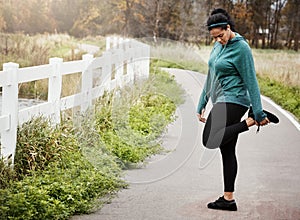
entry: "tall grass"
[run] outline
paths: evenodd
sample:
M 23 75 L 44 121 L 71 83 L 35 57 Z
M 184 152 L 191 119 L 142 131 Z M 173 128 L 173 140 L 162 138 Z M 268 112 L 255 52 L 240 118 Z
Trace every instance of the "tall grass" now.
M 200 50 L 200 52 L 196 50 L 195 46 L 176 41 L 172 41 L 167 39 L 158 39 L 157 42 L 153 42 L 153 40 L 149 39 L 142 39 L 143 41 L 151 46 L 151 57 L 155 59 L 160 60 L 161 65 L 165 67 L 175 67 L 179 68 L 188 69 L 201 72 L 207 72 L 207 64 L 206 66 L 207 58 L 207 50 Z
M 162 151 L 158 137 L 166 130 L 166 125 L 175 119 L 174 114 L 177 105 L 183 102 L 183 90 L 169 74 L 157 69 L 151 64 L 151 74 L 148 80 L 137 83 L 136 87 L 129 86 L 117 89 L 112 93 L 103 95 L 90 110 L 73 118 L 65 118 L 60 125 L 53 126 L 48 119 L 37 117 L 19 126 L 17 134 L 17 144 L 14 170 L 7 166 L 0 157 L 0 220 L 9 219 L 68 219 L 75 214 L 87 213 L 96 209 L 106 202 L 119 190 L 128 186 L 122 178 L 123 174 L 122 168 L 126 168 L 130 165 L 142 163 L 149 156 Z
M 2 64 L 6 62 L 14 62 L 20 64 L 20 67 L 33 66 L 44 64 L 46 64 L 49 62 L 49 58 L 54 57 L 60 57 L 66 59 L 64 60 L 80 59 L 82 54 L 79 50 L 75 55 L 72 51 L 77 48 L 77 44 L 76 40 L 68 35 L 36 35 L 32 36 L 21 34 L 8 34 L 0 33 L 0 62 L 1 66 L 0 69 L 2 68 Z
M 20 67 L 35 66 L 49 63 L 49 58 L 54 57 L 59 57 L 64 59 L 64 61 L 76 60 L 81 59 L 84 52 L 77 49 L 78 41 L 71 36 L 62 34 L 58 35 L 38 35 L 32 36 L 21 34 L 8 34 L 0 33 L 0 70 L 2 70 L 4 63 L 11 62 L 19 63 Z M 39 80 L 33 82 L 23 83 L 19 85 L 19 97 L 26 98 L 47 99 L 48 85 L 48 80 Z M 64 89 L 63 95 L 69 94 L 74 87 L 78 85 L 77 81 L 78 77 L 68 76 L 69 79 L 67 84 L 69 88 Z
M 300 53 L 298 52 L 282 50 L 268 50 L 254 49 L 253 52 L 261 93 L 271 98 L 275 102 L 285 109 L 289 111 L 294 114 L 295 118 L 300 121 Z
M 278 82 L 288 86 L 293 86 L 300 87 L 300 53 L 298 52 L 282 50 L 270 50 L 254 49 L 253 54 L 255 61 L 255 65 L 257 73 L 262 77 L 267 77 Z

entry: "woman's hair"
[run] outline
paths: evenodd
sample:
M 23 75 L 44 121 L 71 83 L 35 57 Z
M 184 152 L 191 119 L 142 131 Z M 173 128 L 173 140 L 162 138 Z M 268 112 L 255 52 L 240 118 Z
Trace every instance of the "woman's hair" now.
M 235 25 L 229 14 L 228 15 L 227 11 L 221 8 L 217 8 L 212 11 L 210 16 L 207 21 L 207 26 L 209 31 L 213 28 L 217 27 L 221 27 L 223 29 L 227 29 L 227 25 L 229 24 L 232 31 L 235 31 Z

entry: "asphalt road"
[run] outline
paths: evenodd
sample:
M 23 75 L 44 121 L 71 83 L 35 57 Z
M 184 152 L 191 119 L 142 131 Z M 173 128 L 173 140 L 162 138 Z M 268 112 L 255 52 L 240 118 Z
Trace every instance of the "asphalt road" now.
M 263 104 L 264 108 L 276 114 L 280 119 L 280 124 L 262 127 L 260 133 L 256 134 L 256 128 L 252 128 L 247 132 L 240 135 L 237 148 L 237 155 L 239 164 L 235 196 L 238 207 L 238 212 L 229 212 L 206 209 L 206 203 L 213 201 L 222 195 L 223 186 L 222 181 L 222 170 L 220 154 L 218 150 L 206 150 L 201 143 L 201 135 L 204 124 L 197 121 L 195 110 L 205 78 L 202 74 L 183 70 L 169 69 L 168 71 L 175 76 L 176 80 L 185 88 L 187 93 L 186 100 L 177 110 L 178 119 L 169 126 L 168 132 L 163 139 L 163 145 L 170 151 L 164 155 L 160 155 L 150 158 L 145 168 L 126 171 L 126 180 L 131 183 L 129 189 L 122 190 L 111 202 L 98 211 L 89 215 L 74 216 L 72 220 L 165 220 L 240 219 L 300 219 L 300 136 L 299 123 L 291 121 L 284 111 L 264 100 Z

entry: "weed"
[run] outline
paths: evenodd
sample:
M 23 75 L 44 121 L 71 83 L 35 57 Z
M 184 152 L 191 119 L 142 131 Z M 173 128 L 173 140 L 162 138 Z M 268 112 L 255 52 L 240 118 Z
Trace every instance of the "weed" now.
M 0 207 L 1 215 L 0 219 L 66 219 L 70 216 L 76 213 L 88 213 L 92 208 L 99 207 L 103 201 L 98 199 L 112 195 L 121 188 L 126 187 L 126 184 L 120 178 L 121 169 L 114 169 L 114 172 L 110 172 L 111 165 L 103 163 L 99 166 L 94 166 L 84 155 L 80 149 L 84 144 L 81 137 L 76 138 L 76 130 L 70 122 L 64 122 L 59 126 L 54 126 L 50 124 L 48 120 L 42 117 L 37 117 L 22 125 L 18 130 L 18 145 L 16 150 L 15 165 L 14 171 L 2 161 L 0 161 L 0 178 L 1 182 L 0 199 Z M 113 158 L 103 160 L 106 162 L 113 162 Z M 15 181 L 10 181 L 11 177 Z
M 134 164 L 142 163 L 147 157 L 162 150 L 159 142 L 159 138 L 165 130 L 165 126 L 175 119 L 174 114 L 177 105 L 183 102 L 183 90 L 176 84 L 175 80 L 166 73 L 157 69 L 150 76 L 147 81 L 140 82 L 133 88 L 129 86 L 116 90 L 112 93 L 103 95 L 97 102 L 94 108 L 80 115 L 74 115 L 73 120 L 63 119 L 61 124 L 56 126 L 52 125 L 49 120 L 41 116 L 32 119 L 18 128 L 17 139 L 17 145 L 14 170 L 0 159 L 0 219 L 66 219 L 75 214 L 86 213 L 98 208 L 119 190 L 128 186 L 122 179 L 122 169 Z
M 263 94 L 269 97 L 280 106 L 294 114 L 295 117 L 299 120 L 300 120 L 300 88 L 295 86 L 294 87 L 288 86 L 268 77 L 262 77 L 258 77 L 260 87 L 262 94 Z

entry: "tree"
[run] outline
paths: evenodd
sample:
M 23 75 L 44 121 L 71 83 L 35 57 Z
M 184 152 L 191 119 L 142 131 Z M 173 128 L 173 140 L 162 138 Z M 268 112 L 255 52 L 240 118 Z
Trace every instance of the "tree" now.
M 271 1 L 269 0 L 262 1 L 258 0 L 249 0 L 248 4 L 250 8 L 249 9 L 252 15 L 252 22 L 253 26 L 252 27 L 251 34 L 249 35 L 253 36 L 251 40 L 251 44 L 257 48 L 259 44 L 260 39 L 262 43 L 262 48 L 266 48 L 264 47 L 269 44 L 270 34 L 269 36 L 270 28 L 270 24 L 271 12 L 270 14 Z
M 285 7 L 284 6 L 283 12 L 284 22 L 283 20 L 284 26 L 287 28 L 285 29 L 286 35 L 286 45 L 288 49 L 292 49 L 292 48 L 296 51 L 298 51 L 299 47 L 300 23 L 300 5 L 298 1 L 299 0 L 288 0 Z
M 3 9 L 2 16 L 6 25 L 7 26 L 3 29 L 7 32 L 14 32 L 35 33 L 52 32 L 54 27 L 54 20 L 51 15 L 49 4 L 51 4 L 49 0 L 45 1 L 35 0 L 11 0 L 5 1 L 3 0 L 3 4 L 1 4 Z
M 281 16 L 282 10 L 285 5 L 287 1 L 288 0 L 274 0 L 274 2 L 272 4 L 273 7 L 270 8 L 275 8 L 272 10 L 273 14 L 271 21 L 272 31 L 270 31 L 271 36 L 270 43 L 270 47 L 274 49 L 276 49 L 278 46 L 277 41 L 279 28 L 280 26 Z
M 251 44 L 256 47 L 269 48 L 278 48 L 286 42 L 285 46 L 298 50 L 299 44 L 299 30 L 300 8 L 299 0 L 205 0 L 186 0 L 184 1 L 178 0 L 68 0 L 0 0 L 0 31 L 12 33 L 21 32 L 32 34 L 47 32 L 51 33 L 60 32 L 66 32 L 75 36 L 82 37 L 89 35 L 97 35 L 118 34 L 127 37 L 140 37 L 167 38 L 175 40 L 194 42 L 199 42 L 204 40 L 208 44 L 212 40 L 209 34 L 205 23 L 211 12 L 215 8 L 221 7 L 227 10 L 232 16 L 235 21 L 237 31 L 250 40 Z
M 138 4 L 138 0 L 112 0 L 110 4 L 111 4 L 111 8 L 115 11 L 114 14 L 113 23 L 114 23 L 118 26 L 120 26 L 121 34 L 125 36 L 130 36 L 134 31 L 135 33 L 134 27 L 135 21 L 135 17 L 136 5 Z
M 64 33 L 70 33 L 70 31 L 74 24 L 78 18 L 80 13 L 80 9 L 83 5 L 82 0 L 75 0 L 77 1 L 71 0 L 56 0 L 51 2 L 50 8 L 52 16 L 55 21 L 55 27 L 57 32 Z
M 236 30 L 242 35 L 249 39 L 250 37 L 251 39 L 251 31 L 253 28 L 252 16 L 253 16 L 249 6 L 241 1 L 239 1 L 234 5 L 234 9 L 231 11 L 231 15 L 233 18 L 235 22 Z
M 95 34 L 99 28 L 99 25 L 97 21 L 100 19 L 101 15 L 101 11 L 99 8 L 99 4 L 95 4 L 98 2 L 95 0 L 91 1 L 83 2 L 85 1 L 80 1 L 80 8 L 79 13 L 70 31 L 71 34 L 78 37 L 83 37 L 89 35 Z

